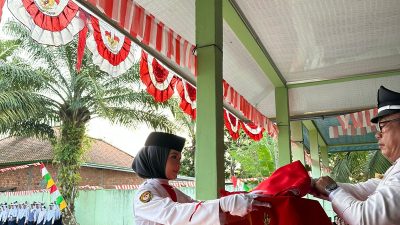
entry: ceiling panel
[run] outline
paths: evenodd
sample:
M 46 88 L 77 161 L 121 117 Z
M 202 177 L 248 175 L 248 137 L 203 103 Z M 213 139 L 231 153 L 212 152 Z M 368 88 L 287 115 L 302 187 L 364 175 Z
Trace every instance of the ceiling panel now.
M 322 80 L 342 77 L 346 75 L 360 74 L 398 69 L 400 68 L 400 5 L 398 0 L 366 0 L 362 1 L 356 0 L 340 1 L 336 0 L 283 0 L 251 1 L 237 0 L 235 1 L 269 53 L 286 80 L 290 82 L 298 82 Z

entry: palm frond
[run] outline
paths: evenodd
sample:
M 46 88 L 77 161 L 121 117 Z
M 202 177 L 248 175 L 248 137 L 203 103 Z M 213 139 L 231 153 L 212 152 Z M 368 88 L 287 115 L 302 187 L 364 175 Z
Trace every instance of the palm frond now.
M 379 173 L 381 174 L 385 173 L 387 169 L 391 166 L 391 164 L 382 154 L 379 150 L 377 151 L 371 151 L 369 154 L 366 170 L 366 174 L 368 174 L 368 177 L 371 178 L 375 177 L 375 173 Z

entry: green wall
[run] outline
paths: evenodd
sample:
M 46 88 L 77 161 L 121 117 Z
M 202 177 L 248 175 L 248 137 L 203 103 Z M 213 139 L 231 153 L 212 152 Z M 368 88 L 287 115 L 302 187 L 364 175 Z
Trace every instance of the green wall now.
M 135 190 L 92 190 L 88 191 L 84 190 L 79 192 L 79 196 L 76 202 L 76 216 L 77 220 L 80 225 L 134 225 L 133 216 L 133 197 L 135 193 Z M 28 201 L 29 203 L 36 201 L 45 202 L 47 206 L 50 201 L 50 194 L 47 192 L 43 193 L 35 193 L 30 195 L 20 196 L 6 196 L 0 192 L 0 203 L 5 201 L 9 203 L 16 201 L 21 202 Z M 185 188 L 178 188 L 186 194 L 194 198 L 195 194 L 195 188 L 189 187 Z M 333 217 L 334 214 L 329 203 L 325 205 L 325 210 L 329 216 Z M 233 189 L 232 185 L 226 185 L 226 190 L 232 191 Z M 238 191 L 242 189 L 240 188 L 234 191 Z

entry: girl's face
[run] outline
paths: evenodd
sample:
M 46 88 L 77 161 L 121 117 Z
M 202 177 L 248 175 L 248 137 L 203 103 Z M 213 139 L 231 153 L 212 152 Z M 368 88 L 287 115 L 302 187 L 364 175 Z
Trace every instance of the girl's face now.
M 167 179 L 169 180 L 173 180 L 176 179 L 180 169 L 181 161 L 180 163 L 181 157 L 181 152 L 171 149 L 169 153 L 168 158 L 166 164 L 165 174 Z

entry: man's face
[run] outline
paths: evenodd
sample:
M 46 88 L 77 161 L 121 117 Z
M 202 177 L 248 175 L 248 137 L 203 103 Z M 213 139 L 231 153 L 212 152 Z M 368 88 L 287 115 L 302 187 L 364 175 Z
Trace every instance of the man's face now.
M 376 133 L 376 138 L 378 139 L 378 143 L 382 153 L 389 161 L 393 162 L 400 158 L 400 112 L 395 114 L 389 115 L 384 117 L 379 120 L 379 123 L 381 127 L 381 132 Z

